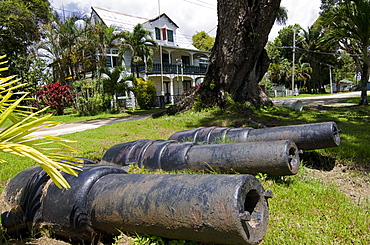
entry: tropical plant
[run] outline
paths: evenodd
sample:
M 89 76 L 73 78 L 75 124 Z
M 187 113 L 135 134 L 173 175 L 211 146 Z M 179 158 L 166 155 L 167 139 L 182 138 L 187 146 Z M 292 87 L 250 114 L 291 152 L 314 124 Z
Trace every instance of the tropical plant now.
M 10 74 L 23 74 L 29 71 L 29 66 L 25 65 L 25 62 L 29 54 L 29 47 L 39 41 L 42 37 L 42 33 L 39 28 L 43 23 L 47 23 L 49 20 L 49 14 L 51 9 L 49 1 L 39 0 L 30 0 L 26 1 L 22 0 L 5 0 L 0 2 L 0 54 L 6 54 L 11 64 L 9 68 Z
M 86 78 L 86 73 L 91 71 L 94 78 L 98 68 L 106 66 L 106 59 L 105 55 L 109 47 L 114 46 L 113 41 L 117 36 L 114 34 L 115 28 L 111 27 L 107 27 L 101 23 L 93 21 L 92 17 L 78 16 L 74 15 L 64 19 L 55 12 L 50 23 L 43 26 L 45 35 L 45 39 L 40 43 L 38 47 L 43 52 L 39 52 L 39 56 L 45 56 L 53 62 L 49 65 L 53 68 L 54 77 L 55 81 L 63 82 L 68 81 L 72 82 Z
M 75 153 L 79 152 L 64 143 L 71 142 L 70 140 L 44 135 L 30 135 L 41 128 L 54 126 L 58 123 L 50 120 L 53 115 L 40 116 L 47 108 L 34 112 L 30 110 L 35 108 L 20 105 L 25 100 L 29 99 L 26 92 L 17 92 L 27 84 L 23 83 L 19 84 L 20 79 L 15 79 L 15 76 L 8 77 L 0 77 L 0 110 L 1 114 L 0 121 L 0 127 L 5 127 L 0 132 L 0 151 L 16 155 L 22 157 L 27 157 L 39 164 L 52 180 L 59 188 L 70 188 L 70 186 L 63 176 L 60 171 L 76 176 L 79 175 L 77 171 L 81 170 L 80 159 L 63 154 L 66 153 Z M 0 68 L 0 72 L 6 71 L 8 68 Z M 4 163 L 6 159 L 0 158 L 0 162 Z M 5 126 L 5 123 L 10 121 L 10 126 Z M 6 56 L 1 56 L 0 59 L 2 59 Z M 6 64 L 1 62 L 0 65 Z
M 74 106 L 77 111 L 78 116 L 91 116 L 96 115 L 100 113 L 109 109 L 109 100 L 112 98 L 108 94 L 104 94 L 102 86 L 100 79 L 82 79 L 74 82 L 73 85 L 74 93 L 76 94 L 74 102 Z
M 311 78 L 312 68 L 309 63 L 300 63 L 302 64 L 297 64 L 297 66 L 295 68 L 295 75 L 298 85 L 298 87 L 306 87 L 308 80 L 309 82 Z
M 278 85 L 284 85 L 288 86 L 290 85 L 289 74 L 290 70 L 291 72 L 291 64 L 289 61 L 285 60 L 285 62 L 275 63 L 271 63 L 267 72 L 267 76 L 268 78 L 273 84 Z
M 370 42 L 370 0 L 345 0 L 333 8 L 330 8 L 325 14 L 326 24 L 332 32 L 330 34 L 330 38 L 338 41 L 345 50 L 352 55 L 352 56 L 361 67 L 361 80 L 359 85 L 361 92 L 360 105 L 366 105 L 368 104 L 366 83 L 367 84 L 369 77 L 369 63 L 368 50 Z
M 136 70 L 137 77 L 138 79 L 139 75 L 138 64 L 146 64 L 148 70 L 151 70 L 153 63 L 153 59 L 154 49 L 156 49 L 158 45 L 151 37 L 151 32 L 143 28 L 141 24 L 137 24 L 134 28 L 132 32 L 128 31 L 123 31 L 116 36 L 122 38 L 120 50 L 120 56 L 123 56 L 123 54 L 126 50 L 130 50 L 132 55 L 131 62 L 131 71 L 134 75 L 134 66 Z
M 156 93 L 156 89 L 154 83 L 154 82 L 149 79 L 145 81 L 141 78 L 137 78 L 135 84 L 134 89 L 134 93 L 138 103 L 141 109 L 151 109 L 154 105 Z
M 129 91 L 129 89 L 126 83 L 126 81 L 127 81 L 133 78 L 130 76 L 126 76 L 124 70 L 123 66 L 118 66 L 113 69 L 111 69 L 107 67 L 103 67 L 99 70 L 103 87 L 103 92 L 108 94 L 108 95 L 112 97 L 114 103 L 113 107 L 117 109 L 117 95 Z
M 39 103 L 49 107 L 55 111 L 57 115 L 63 115 L 64 113 L 64 109 L 72 105 L 73 99 L 75 95 L 72 93 L 72 89 L 71 87 L 67 85 L 63 85 L 60 83 L 53 83 L 51 84 L 45 85 L 39 90 L 36 93 Z
M 281 25 L 285 25 L 288 18 L 288 12 L 286 7 L 282 6 L 280 6 L 278 11 L 277 13 L 276 20 L 275 20 L 277 24 Z

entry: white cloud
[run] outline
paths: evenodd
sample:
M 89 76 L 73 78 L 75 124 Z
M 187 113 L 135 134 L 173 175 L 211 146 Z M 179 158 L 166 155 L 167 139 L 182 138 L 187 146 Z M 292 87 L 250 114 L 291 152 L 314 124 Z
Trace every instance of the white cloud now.
M 216 35 L 215 28 L 217 25 L 217 0 L 133 0 L 103 0 L 83 0 L 79 1 L 73 0 L 52 0 L 51 3 L 53 7 L 59 10 L 63 9 L 70 11 L 90 13 L 93 6 L 109 9 L 109 10 L 132 15 L 149 18 L 153 18 L 159 15 L 159 7 L 158 3 L 160 3 L 160 13 L 166 13 L 180 28 L 181 32 L 190 37 L 198 31 L 207 31 L 212 36 Z M 311 26 L 318 16 L 321 0 L 282 0 L 281 5 L 288 9 L 288 18 L 287 25 L 298 23 L 304 28 Z M 278 31 L 284 26 L 274 25 L 270 35 L 270 39 L 277 36 Z
M 292 0 L 282 0 L 281 5 L 288 9 L 288 18 L 286 26 L 293 25 L 297 23 L 303 28 L 306 29 L 313 24 L 319 15 L 321 0 L 306 0 L 302 1 Z M 278 31 L 284 27 L 279 25 L 275 24 L 272 29 L 270 33 L 270 40 L 274 39 L 278 35 Z

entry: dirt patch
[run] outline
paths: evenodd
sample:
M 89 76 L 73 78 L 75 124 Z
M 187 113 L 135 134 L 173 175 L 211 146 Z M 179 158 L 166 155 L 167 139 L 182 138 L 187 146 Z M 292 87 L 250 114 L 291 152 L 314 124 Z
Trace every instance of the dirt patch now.
M 342 192 L 356 203 L 361 205 L 364 204 L 370 205 L 370 171 L 365 169 L 359 169 L 352 166 L 348 166 L 340 164 L 336 164 L 331 171 L 325 171 L 313 169 L 308 170 L 324 181 L 324 183 L 337 185 Z

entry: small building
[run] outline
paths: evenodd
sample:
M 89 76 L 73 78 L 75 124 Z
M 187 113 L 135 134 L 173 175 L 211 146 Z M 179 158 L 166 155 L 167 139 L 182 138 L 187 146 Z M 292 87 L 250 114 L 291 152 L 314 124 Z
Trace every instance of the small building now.
M 149 30 L 152 34 L 152 38 L 157 42 L 160 47 L 155 52 L 153 58 L 153 68 L 149 71 L 144 64 L 138 67 L 140 77 L 144 79 L 151 79 L 155 84 L 158 96 L 165 95 L 165 103 L 174 103 L 179 99 L 191 88 L 202 82 L 208 67 L 209 51 L 204 51 L 196 49 L 189 38 L 180 32 L 179 27 L 165 13 L 151 19 L 129 15 L 108 10 L 97 7 L 92 7 L 92 16 L 103 22 L 107 26 L 114 26 L 118 32 L 125 30 L 132 31 L 135 26 L 140 23 L 144 29 Z M 107 66 L 112 68 L 119 65 L 118 48 L 111 48 L 107 53 Z M 127 71 L 131 71 L 131 51 L 126 51 L 123 58 Z
M 353 85 L 353 82 L 349 80 L 345 79 L 340 80 L 338 83 L 333 83 L 333 92 L 339 92 L 348 91 L 351 86 Z

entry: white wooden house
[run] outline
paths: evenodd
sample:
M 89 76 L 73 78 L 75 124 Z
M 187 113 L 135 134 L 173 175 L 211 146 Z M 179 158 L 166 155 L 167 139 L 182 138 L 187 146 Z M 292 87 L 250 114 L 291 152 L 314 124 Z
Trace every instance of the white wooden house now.
M 146 29 L 151 31 L 153 39 L 158 43 L 159 47 L 156 51 L 153 58 L 154 64 L 151 70 L 146 69 L 145 64 L 139 67 L 139 75 L 144 79 L 151 79 L 155 84 L 158 96 L 165 95 L 165 103 L 174 103 L 180 98 L 192 87 L 202 82 L 208 66 L 208 60 L 210 52 L 196 49 L 192 44 L 191 39 L 191 33 L 187 36 L 181 33 L 178 26 L 165 14 L 156 17 L 151 19 L 138 17 L 96 7 L 92 7 L 92 16 L 103 22 L 107 26 L 114 26 L 117 31 L 127 30 L 132 31 L 135 26 L 140 23 Z M 118 48 L 111 48 L 107 54 L 107 66 L 112 68 L 119 65 L 118 52 Z M 130 62 L 131 64 L 131 51 L 127 51 L 124 55 L 124 65 L 127 71 L 131 71 Z

